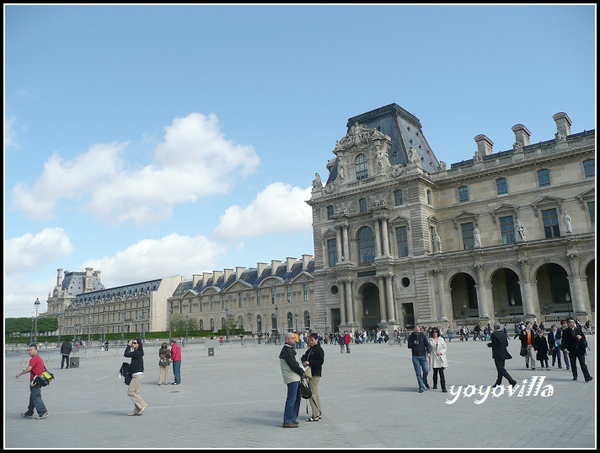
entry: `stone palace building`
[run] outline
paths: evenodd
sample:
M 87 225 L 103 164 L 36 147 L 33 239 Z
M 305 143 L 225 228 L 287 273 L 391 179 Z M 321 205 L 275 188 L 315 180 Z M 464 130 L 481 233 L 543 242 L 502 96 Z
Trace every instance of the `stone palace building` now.
M 491 139 L 477 134 L 472 158 L 448 165 L 439 161 L 425 139 L 419 119 L 397 105 L 393 104 L 348 119 L 348 133 L 335 144 L 334 157 L 327 162 L 328 176 L 325 184 L 316 173 L 310 201 L 313 215 L 314 255 L 259 264 L 251 270 L 239 267 L 194 275 L 191 281 L 178 276 L 107 289 L 100 283 L 100 271 L 58 273 L 57 284 L 48 299 L 48 315 L 60 317 L 61 333 L 72 334 L 89 331 L 115 333 L 167 330 L 170 316 L 194 317 L 202 329 L 218 330 L 231 318 L 239 326 L 253 332 L 311 329 L 321 331 L 411 327 L 415 324 L 445 327 L 498 321 L 508 325 L 521 318 L 550 324 L 573 313 L 580 321 L 595 320 L 595 130 L 572 134 L 570 117 L 562 112 L 552 116 L 558 132 L 547 141 L 530 144 L 530 132 L 522 123 L 511 127 L 516 139 L 512 149 L 494 153 Z

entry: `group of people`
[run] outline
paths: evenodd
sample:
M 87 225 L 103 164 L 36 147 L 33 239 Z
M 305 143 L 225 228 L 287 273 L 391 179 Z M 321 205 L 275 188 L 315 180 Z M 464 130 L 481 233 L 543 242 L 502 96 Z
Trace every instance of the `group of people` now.
M 303 377 L 307 378 L 311 394 L 309 400 L 313 414 L 305 421 L 314 422 L 321 420 L 322 410 L 318 390 L 325 355 L 320 343 L 321 337 L 313 331 L 308 336 L 308 349 L 299 360 L 296 350 L 297 334 L 289 331 L 285 336 L 285 342 L 279 356 L 282 376 L 287 389 L 283 423 L 283 428 L 295 428 L 299 426 L 298 418 L 301 399 L 300 384 Z M 560 369 L 563 354 L 566 367 L 572 371 L 574 381 L 578 379 L 577 360 L 586 382 L 593 380 L 585 362 L 587 343 L 582 327 L 572 318 L 561 321 L 561 327 L 552 326 L 547 339 L 540 328 L 535 331 L 531 322 L 527 322 L 519 333 L 521 344 L 521 355 L 525 357 L 526 367 L 535 370 L 534 352 L 539 361 L 548 368 L 548 351 L 552 353 L 552 367 L 557 361 Z M 437 389 L 439 380 L 441 391 L 447 392 L 445 370 L 449 365 L 447 356 L 448 346 L 438 327 L 432 327 L 428 329 L 429 339 L 417 324 L 407 339 L 408 348 L 412 350 L 412 361 L 420 394 L 430 387 L 428 380 L 429 371 L 433 369 L 433 389 Z M 134 404 L 134 409 L 128 416 L 141 416 L 149 405 L 140 396 L 140 385 L 144 375 L 143 344 L 139 337 L 128 341 L 124 356 L 131 359 L 125 381 L 129 380 L 127 393 Z M 41 385 L 33 380 L 46 370 L 35 343 L 29 346 L 30 361 L 28 366 L 15 377 L 30 373 L 30 395 L 28 410 L 20 415 L 32 419 L 36 410 L 40 420 L 49 415 L 41 396 Z M 505 361 L 513 358 L 508 351 L 509 338 L 506 329 L 495 323 L 487 345 L 492 348 L 492 356 L 498 374 L 494 386 L 500 386 L 504 378 L 513 386 L 517 383 L 506 370 Z M 180 385 L 181 349 L 175 339 L 170 339 L 170 346 L 164 342 L 158 352 L 159 360 L 159 374 L 158 385 L 168 384 L 168 367 L 173 364 L 174 381 L 172 385 Z M 346 331 L 336 339 L 342 348 L 346 347 L 348 353 L 352 336 Z M 71 341 L 66 340 L 61 349 L 63 359 L 62 366 L 72 347 Z

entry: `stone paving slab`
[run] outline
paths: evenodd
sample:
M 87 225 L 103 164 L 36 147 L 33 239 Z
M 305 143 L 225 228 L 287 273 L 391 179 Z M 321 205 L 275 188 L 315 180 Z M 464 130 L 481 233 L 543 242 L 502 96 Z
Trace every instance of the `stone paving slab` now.
M 281 428 L 286 389 L 281 376 L 278 355 L 282 346 L 235 342 L 216 347 L 214 356 L 209 356 L 206 344 L 190 344 L 183 349 L 181 386 L 158 386 L 158 343 L 145 344 L 145 376 L 141 386 L 141 395 L 150 406 L 141 417 L 127 417 L 133 406 L 126 394 L 127 388 L 117 375 L 124 360 L 122 347 L 104 352 L 97 349 L 80 352 L 80 367 L 60 370 L 60 352 L 41 350 L 42 357 L 57 379 L 41 391 L 50 416 L 44 420 L 26 419 L 20 416 L 28 404 L 28 376 L 13 377 L 28 364 L 28 355 L 5 353 L 5 448 L 224 448 L 247 449 L 286 448 L 461 448 L 595 448 L 597 444 L 596 419 L 596 340 L 590 335 L 587 362 L 594 382 L 572 381 L 572 373 L 563 369 L 528 371 L 519 355 L 519 342 L 511 340 L 509 349 L 514 359 L 507 361 L 507 370 L 520 383 L 539 375 L 543 385 L 527 397 L 528 383 L 523 394 L 488 396 L 480 405 L 483 395 L 464 396 L 481 387 L 483 393 L 495 380 L 496 373 L 490 350 L 483 342 L 453 340 L 449 345 L 449 367 L 446 371 L 448 389 L 455 391 L 462 386 L 459 396 L 431 389 L 419 394 L 409 349 L 404 345 L 376 344 L 352 345 L 350 354 L 341 354 L 338 345 L 323 345 L 326 355 L 319 391 L 323 408 L 323 419 L 316 423 L 306 423 L 308 405 L 302 401 L 298 429 Z M 544 390 L 549 384 L 553 389 L 552 396 L 541 396 Z

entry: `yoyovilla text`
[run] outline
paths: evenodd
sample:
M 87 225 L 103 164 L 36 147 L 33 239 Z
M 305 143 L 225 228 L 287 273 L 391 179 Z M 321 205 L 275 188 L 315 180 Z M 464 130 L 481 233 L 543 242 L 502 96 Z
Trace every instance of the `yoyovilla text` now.
M 489 396 L 493 398 L 508 397 L 515 397 L 519 398 L 532 396 L 536 397 L 540 396 L 546 398 L 552 396 L 554 390 L 553 386 L 549 384 L 543 386 L 546 376 L 532 376 L 531 380 L 524 379 L 520 385 L 516 384 L 514 387 L 509 385 L 505 386 L 503 385 L 493 386 L 491 385 L 485 386 L 468 385 L 463 388 L 462 384 L 458 386 L 456 392 L 453 384 L 447 391 L 452 398 L 445 401 L 446 404 L 454 404 L 461 395 L 466 398 L 474 398 L 474 404 L 481 404 L 486 401 Z

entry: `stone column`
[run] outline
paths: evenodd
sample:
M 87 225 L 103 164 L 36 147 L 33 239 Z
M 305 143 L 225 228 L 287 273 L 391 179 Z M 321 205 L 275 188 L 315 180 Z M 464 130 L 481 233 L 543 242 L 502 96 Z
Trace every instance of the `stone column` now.
M 442 269 L 435 269 L 430 271 L 430 275 L 434 278 L 434 287 L 437 293 L 437 303 L 434 303 L 434 307 L 437 307 L 437 319 L 442 320 L 449 321 L 449 314 L 448 308 L 446 304 L 446 300 L 444 288 L 444 282 L 443 277 L 444 273 Z
M 389 273 L 385 275 L 386 292 L 388 312 L 387 313 L 387 323 L 395 323 L 396 317 L 394 311 L 394 299 L 395 301 L 392 282 L 393 274 Z
M 578 314 L 587 315 L 588 313 L 582 297 L 582 293 L 581 280 L 579 276 L 579 255 L 575 253 L 568 254 L 570 266 L 571 276 L 568 280 L 571 293 L 572 304 L 574 313 Z
M 376 257 L 374 258 L 378 258 L 381 257 L 381 252 L 380 231 L 379 226 L 380 228 L 379 218 L 374 218 L 373 223 L 375 234 L 375 239 Z
M 345 289 L 344 281 L 343 279 L 339 279 L 335 282 L 337 283 L 341 293 L 340 298 L 340 325 L 346 325 L 346 305 L 345 298 L 346 300 Z
M 337 262 L 341 263 L 342 262 L 343 250 L 341 227 L 342 226 L 338 225 L 336 227 L 336 234 Z
M 349 261 L 351 260 L 349 244 L 348 233 L 348 224 L 344 224 L 342 225 L 343 229 L 344 253 L 345 261 Z
M 385 216 L 381 220 L 381 224 L 383 240 L 383 255 L 386 256 L 390 256 L 390 252 L 389 239 L 387 221 L 388 220 Z
M 354 325 L 354 316 L 353 303 L 351 279 L 346 278 L 348 279 L 344 279 L 346 299 L 347 320 L 347 324 Z
M 383 274 L 378 274 L 377 276 L 379 292 L 380 318 L 381 317 L 380 323 L 384 323 L 387 322 L 386 310 L 385 289 L 385 284 L 384 280 L 385 278 Z
M 479 310 L 479 314 L 480 318 L 486 319 L 490 319 L 490 306 L 489 306 L 491 298 L 491 291 L 486 287 L 485 283 L 484 266 L 481 264 L 475 264 L 475 268 L 477 275 L 478 282 L 476 286 L 478 299 Z
M 530 264 L 528 259 L 519 259 L 518 263 L 521 267 L 521 277 L 519 280 L 523 305 L 524 317 L 527 319 L 535 319 L 539 311 L 539 307 L 537 293 L 537 287 L 535 292 L 532 287 L 537 282 L 531 282 L 529 278 L 529 271 L 530 273 L 529 264 Z

